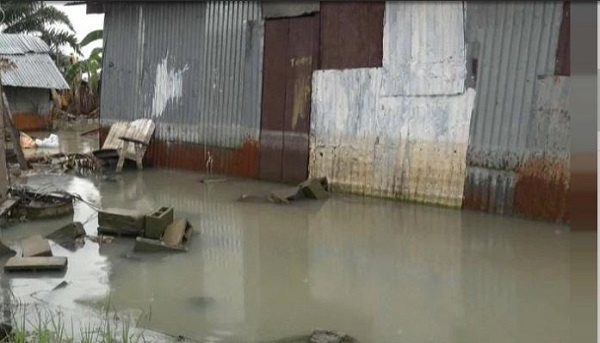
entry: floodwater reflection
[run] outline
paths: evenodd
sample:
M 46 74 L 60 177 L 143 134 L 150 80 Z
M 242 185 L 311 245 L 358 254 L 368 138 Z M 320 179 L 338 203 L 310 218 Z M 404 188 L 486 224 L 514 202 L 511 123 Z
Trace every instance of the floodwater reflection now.
M 337 195 L 324 202 L 313 201 L 299 202 L 290 206 L 236 202 L 240 194 L 255 194 L 279 188 L 276 184 L 233 179 L 213 184 L 201 184 L 197 174 L 147 169 L 142 172 L 126 172 L 109 182 L 48 175 L 28 180 L 31 185 L 50 183 L 81 195 L 98 206 L 127 208 L 148 211 L 160 206 L 174 206 L 176 218 L 186 217 L 196 230 L 187 254 L 133 254 L 133 240 L 123 238 L 101 246 L 90 241 L 75 253 L 53 246 L 55 253 L 69 256 L 69 269 L 64 277 L 71 285 L 55 293 L 49 292 L 44 299 L 56 304 L 89 309 L 97 301 L 109 299 L 119 310 L 150 314 L 142 324 L 150 329 L 200 340 L 231 342 L 266 342 L 306 334 L 317 328 L 343 331 L 363 342 L 569 342 L 570 316 L 570 275 L 569 260 L 572 234 L 566 227 L 517 219 L 374 199 Z M 51 289 L 63 280 L 47 277 L 10 278 L 12 290 L 22 295 L 41 289 Z M 3 232 L 3 238 L 16 240 L 33 232 L 50 232 L 68 219 L 51 222 L 32 222 L 11 227 Z M 97 219 L 89 205 L 77 203 L 74 220 L 84 221 L 87 233 L 96 234 Z

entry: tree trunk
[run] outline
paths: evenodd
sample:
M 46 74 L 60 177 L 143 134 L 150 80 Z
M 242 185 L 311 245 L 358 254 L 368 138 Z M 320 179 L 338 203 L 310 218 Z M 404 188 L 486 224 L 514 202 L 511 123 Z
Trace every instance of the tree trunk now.
M 7 198 L 9 185 L 6 158 L 6 132 L 5 127 L 4 120 L 0 120 L 0 203 L 4 202 Z M 0 115 L 3 119 L 5 115 L 6 108 L 3 102 L 4 101 L 0 101 Z M 2 83 L 0 78 L 0 92 L 4 93 L 3 92 Z

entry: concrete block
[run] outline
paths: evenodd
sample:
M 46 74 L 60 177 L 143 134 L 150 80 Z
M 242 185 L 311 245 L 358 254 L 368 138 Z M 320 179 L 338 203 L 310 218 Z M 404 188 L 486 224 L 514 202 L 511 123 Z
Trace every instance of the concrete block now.
M 4 271 L 58 271 L 62 270 L 66 268 L 68 262 L 66 257 L 11 257 L 7 262 L 4 267 Z
M 323 177 L 324 178 L 312 178 L 302 182 L 299 186 L 301 190 L 305 197 L 313 199 L 325 199 L 329 197 L 329 187 L 328 183 L 327 178 Z
M 187 252 L 189 243 L 193 232 L 191 225 L 184 218 L 176 221 L 168 227 L 163 236 L 163 240 L 150 239 L 142 237 L 137 237 L 134 251 L 143 252 Z M 167 238 L 168 243 L 164 241 Z M 178 242 L 174 244 L 173 242 Z
M 83 226 L 80 222 L 73 222 L 75 223 L 68 224 L 53 232 L 47 235 L 46 234 L 46 238 L 56 241 L 69 239 L 70 240 L 74 240 L 81 237 L 85 236 L 86 232 Z
M 143 228 L 142 230 L 136 229 L 127 229 L 107 227 L 103 227 L 99 226 L 97 230 L 98 235 L 102 235 L 122 237 L 137 237 L 143 235 Z
M 145 221 L 145 214 L 136 211 L 110 208 L 111 209 L 105 209 L 98 212 L 98 226 L 99 224 L 98 232 L 101 234 L 105 233 L 107 234 L 122 235 L 126 236 L 131 235 L 139 235 L 143 234 Z
M 13 256 L 17 253 L 16 252 L 2 242 L 0 240 L 0 256 Z M 0 341 L 1 343 L 1 339 Z
M 52 256 L 52 251 L 48 240 L 39 235 L 34 235 L 22 241 L 23 257 L 38 257 L 43 256 L 47 257 Z
M 298 200 L 304 197 L 299 187 L 291 187 L 283 189 L 280 190 L 272 191 L 269 196 L 269 200 L 275 203 L 279 203 L 286 204 L 292 201 Z
M 152 239 L 160 239 L 169 225 L 173 223 L 173 219 L 174 211 L 172 207 L 161 207 L 146 215 L 145 220 L 145 224 L 144 237 Z

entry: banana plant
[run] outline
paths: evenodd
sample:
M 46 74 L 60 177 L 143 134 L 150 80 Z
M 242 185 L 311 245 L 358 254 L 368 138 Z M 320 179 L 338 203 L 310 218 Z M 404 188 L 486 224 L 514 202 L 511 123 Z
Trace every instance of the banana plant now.
M 82 80 L 87 78 L 88 87 L 85 88 L 87 94 L 82 94 L 87 98 L 92 98 L 93 102 L 97 104 L 97 100 L 99 91 L 100 73 L 102 66 L 102 48 L 94 48 L 87 59 L 78 60 L 76 56 L 72 56 L 70 66 L 66 72 L 65 77 L 70 84 L 72 93 L 71 97 L 74 101 L 76 107 L 73 112 L 80 112 L 80 106 L 81 98 L 80 89 Z M 98 40 L 102 40 L 102 29 L 89 32 L 80 43 L 80 47 L 84 47 Z

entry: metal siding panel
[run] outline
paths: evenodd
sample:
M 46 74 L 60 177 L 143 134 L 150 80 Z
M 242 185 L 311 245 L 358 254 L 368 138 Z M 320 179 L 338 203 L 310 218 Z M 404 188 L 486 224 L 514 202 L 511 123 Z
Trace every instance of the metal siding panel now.
M 466 39 L 470 58 L 478 60 L 477 97 L 471 125 L 467 164 L 464 207 L 506 214 L 517 213 L 530 216 L 561 220 L 565 218 L 564 207 L 566 196 L 563 188 L 567 148 L 563 146 L 558 154 L 549 141 L 538 138 L 549 134 L 564 138 L 568 131 L 568 120 L 566 114 L 565 89 L 570 87 L 567 82 L 557 79 L 542 81 L 546 75 L 554 75 L 560 30 L 563 16 L 561 2 L 515 2 L 501 3 L 467 2 Z M 560 113 L 564 114 L 539 115 L 535 105 L 549 96 L 555 96 L 562 100 L 544 113 Z M 523 186 L 530 173 L 535 174 L 537 186 L 548 190 L 536 190 Z M 544 204 L 534 201 L 543 193 L 550 197 Z M 542 154 L 542 158 L 531 158 Z
M 211 147 L 238 148 L 249 140 L 257 142 L 260 120 L 258 108 L 260 101 L 259 94 L 261 71 L 260 31 L 249 31 L 261 16 L 259 2 L 210 2 L 165 4 L 156 3 L 130 4 L 107 4 L 105 32 L 106 40 L 105 73 L 103 77 L 103 91 L 102 120 L 105 125 L 120 120 L 131 120 L 141 117 L 151 118 L 157 122 L 156 138 L 162 141 L 201 144 L 206 152 Z M 163 79 L 157 82 L 157 72 L 162 70 Z M 110 62 L 120 64 L 118 68 L 108 66 Z
M 287 54 L 289 19 L 265 20 L 265 36 L 264 71 L 261 131 L 260 136 L 260 177 L 265 180 L 280 181 L 282 174 L 282 161 L 286 85 L 287 65 L 288 61 Z
M 144 44 L 139 34 L 140 6 L 131 4 L 115 4 L 107 7 L 104 29 L 104 45 L 103 68 L 101 90 L 102 95 L 101 106 L 101 123 L 108 126 L 115 121 L 131 121 L 138 117 L 137 104 L 139 95 L 140 73 L 138 66 L 138 59 L 141 59 L 139 45 Z
M 397 96 L 450 95 L 464 93 L 466 74 L 465 59 L 463 7 L 462 2 L 391 2 L 387 1 L 385 9 L 385 20 L 383 38 L 383 67 L 386 71 L 383 75 L 383 95 L 390 96 Z
M 318 45 L 319 35 L 319 14 L 289 19 L 289 35 L 287 39 L 293 43 L 288 45 L 288 55 L 284 62 L 288 70 L 287 74 L 285 115 L 284 124 L 283 142 L 282 181 L 292 183 L 300 182 L 306 179 L 308 171 L 310 109 L 312 78 L 312 73 L 318 65 L 319 53 Z M 281 47 L 273 46 L 274 50 Z
M 370 2 L 321 2 L 320 20 L 321 42 L 321 69 L 339 69 L 369 67 L 381 67 L 383 55 L 383 22 L 385 10 L 385 2 L 377 1 Z
M 310 176 L 328 176 L 333 188 L 354 193 L 402 199 L 456 207 L 461 206 L 465 176 L 465 159 L 468 137 L 468 129 L 476 91 L 470 89 L 464 94 L 453 96 L 423 97 L 386 97 L 381 95 L 381 85 L 385 70 L 380 68 L 336 71 L 332 70 L 314 72 L 313 84 L 310 165 Z

